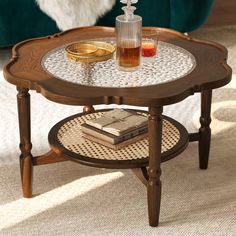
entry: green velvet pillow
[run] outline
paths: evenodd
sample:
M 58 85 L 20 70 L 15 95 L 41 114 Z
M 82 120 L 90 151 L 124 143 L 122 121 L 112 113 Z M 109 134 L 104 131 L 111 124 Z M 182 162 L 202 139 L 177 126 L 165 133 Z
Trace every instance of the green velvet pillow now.
M 12 45 L 23 40 L 35 37 L 44 36 L 59 32 L 55 22 L 48 17 L 47 15 L 42 12 L 33 0 L 0 0 L 0 7 L 1 11 L 0 18 L 0 46 Z
M 0 7 L 1 11 L 0 18 L 0 47 L 11 45 L 23 40 L 31 38 L 49 35 L 59 32 L 55 22 L 40 10 L 34 0 L 0 0 Z M 214 0 L 140 0 L 136 5 L 137 9 L 136 14 L 143 16 L 143 26 L 157 26 L 161 27 L 172 28 L 182 32 L 188 32 L 197 28 L 202 24 L 203 24 L 209 14 L 211 8 Z M 98 20 L 97 25 L 111 26 L 115 26 L 115 19 L 117 15 L 123 14 L 121 8 L 124 5 L 117 0 L 116 4 L 113 9 L 100 19 Z
M 207 19 L 209 15 L 214 2 L 213 0 L 170 0 L 170 25 L 169 27 L 177 30 L 183 32 L 189 32 L 194 30 L 201 26 Z
M 175 29 L 182 32 L 188 32 L 194 30 L 203 24 L 207 18 L 209 14 L 214 1 L 212 0 L 144 0 L 140 0 L 136 5 L 137 9 L 135 13 L 143 17 L 143 26 L 156 26 L 170 28 Z M 97 25 L 103 25 L 110 26 L 110 25 L 114 26 L 115 22 L 115 19 L 117 15 L 123 14 L 121 8 L 124 5 L 118 0 L 113 10 L 108 13 L 102 18 L 97 22 Z
M 140 0 L 136 5 L 137 9 L 135 13 L 143 17 L 143 25 L 146 26 L 157 26 L 168 27 L 170 24 L 170 7 L 169 0 Z M 117 0 L 117 2 L 114 8 L 97 22 L 97 25 L 114 26 L 115 22 L 116 16 L 123 14 L 123 12 L 121 9 L 124 5 L 119 2 L 121 1 Z M 161 4 L 161 8 L 159 7 Z

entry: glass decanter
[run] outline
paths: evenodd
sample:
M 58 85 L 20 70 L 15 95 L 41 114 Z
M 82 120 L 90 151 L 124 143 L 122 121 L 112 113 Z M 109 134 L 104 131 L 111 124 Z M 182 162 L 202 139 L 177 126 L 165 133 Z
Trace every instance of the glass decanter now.
M 121 0 L 122 3 L 127 3 L 127 6 L 123 7 L 124 15 L 121 15 L 116 18 L 116 37 L 117 47 L 116 56 L 117 64 L 119 69 L 125 71 L 133 71 L 137 70 L 140 66 L 141 62 L 141 54 L 142 32 L 142 17 L 133 14 L 136 9 L 137 8 L 131 5 L 138 2 L 138 0 Z

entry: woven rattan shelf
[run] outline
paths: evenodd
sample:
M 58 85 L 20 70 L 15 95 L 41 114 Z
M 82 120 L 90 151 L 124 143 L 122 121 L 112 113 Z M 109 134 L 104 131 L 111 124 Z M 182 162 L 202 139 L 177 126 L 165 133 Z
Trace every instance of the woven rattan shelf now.
M 102 110 L 89 114 L 79 114 L 69 117 L 55 125 L 51 130 L 49 134 L 49 142 L 54 150 L 61 152 L 63 156 L 67 157 L 83 164 L 99 167 L 110 168 L 134 168 L 146 166 L 148 165 L 148 138 L 145 138 L 118 151 L 113 150 L 101 145 L 85 139 L 82 137 L 81 124 L 87 120 L 99 117 L 108 110 Z M 163 124 L 162 147 L 162 162 L 166 161 L 176 156 L 185 149 L 188 143 L 188 134 L 185 128 L 181 124 L 170 118 L 164 116 Z M 140 111 L 141 114 L 147 116 L 146 112 Z

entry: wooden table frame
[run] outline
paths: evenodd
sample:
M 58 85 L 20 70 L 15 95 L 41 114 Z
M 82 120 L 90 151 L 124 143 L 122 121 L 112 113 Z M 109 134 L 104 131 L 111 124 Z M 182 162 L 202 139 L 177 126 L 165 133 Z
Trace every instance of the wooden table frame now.
M 26 41 L 15 46 L 13 50 L 13 55 L 11 61 L 4 67 L 4 75 L 5 79 L 16 86 L 18 91 L 17 98 L 19 119 L 20 141 L 20 164 L 23 194 L 24 197 L 28 198 L 32 197 L 32 186 L 33 166 L 53 163 L 67 160 L 56 149 L 52 148 L 49 152 L 40 156 L 33 157 L 31 153 L 32 146 L 31 141 L 30 108 L 30 97 L 29 90 L 35 90 L 54 102 L 70 105 L 80 105 L 84 106 L 84 113 L 89 113 L 94 111 L 93 105 L 102 104 L 122 104 L 140 106 L 145 106 L 149 108 L 149 118 L 148 122 L 149 132 L 149 169 L 143 168 L 133 171 L 147 186 L 149 220 L 150 226 L 157 226 L 159 222 L 159 217 L 161 197 L 161 148 L 162 126 L 162 116 L 163 106 L 178 102 L 191 95 L 197 92 L 201 92 L 201 113 L 200 122 L 201 126 L 198 133 L 189 134 L 189 142 L 198 141 L 199 145 L 199 165 L 200 169 L 207 169 L 210 149 L 211 133 L 210 125 L 211 121 L 211 115 L 212 89 L 223 86 L 230 82 L 232 73 L 231 68 L 226 64 L 227 54 L 227 50 L 221 45 L 214 43 L 201 41 L 190 38 L 175 31 L 167 29 L 158 29 L 162 32 L 161 40 L 169 42 L 182 47 L 191 52 L 195 57 L 198 65 L 192 73 L 178 80 L 164 84 L 139 88 L 125 88 L 121 90 L 114 88 L 105 88 L 96 90 L 92 87 L 82 86 L 59 80 L 46 73 L 43 69 L 40 62 L 44 54 L 54 48 L 69 42 L 81 39 L 90 39 L 96 37 L 109 37 L 114 36 L 114 29 L 105 27 L 86 27 L 84 28 L 70 30 L 60 34 L 44 38 Z

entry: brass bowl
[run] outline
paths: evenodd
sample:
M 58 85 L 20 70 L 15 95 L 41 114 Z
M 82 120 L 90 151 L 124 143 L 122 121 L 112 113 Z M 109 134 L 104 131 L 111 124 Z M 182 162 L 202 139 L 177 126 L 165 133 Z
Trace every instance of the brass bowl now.
M 94 53 L 98 50 L 98 47 L 95 45 L 87 43 L 75 43 L 77 44 L 72 44 L 66 47 L 65 49 L 67 52 L 67 53 L 80 56 L 85 56 L 89 54 Z
M 65 50 L 66 50 L 68 58 L 75 61 L 80 62 L 96 62 L 105 61 L 111 59 L 113 56 L 115 51 L 115 47 L 111 44 L 105 42 L 95 41 L 84 41 L 86 42 L 81 42 L 70 44 L 72 45 L 67 46 Z M 77 53 L 77 49 L 79 44 L 80 46 L 82 44 L 86 44 L 91 46 L 92 48 L 93 46 L 97 48 L 97 50 L 91 53 L 82 55 Z

